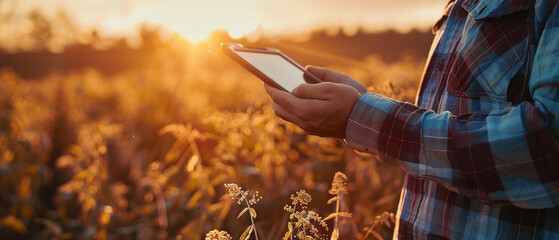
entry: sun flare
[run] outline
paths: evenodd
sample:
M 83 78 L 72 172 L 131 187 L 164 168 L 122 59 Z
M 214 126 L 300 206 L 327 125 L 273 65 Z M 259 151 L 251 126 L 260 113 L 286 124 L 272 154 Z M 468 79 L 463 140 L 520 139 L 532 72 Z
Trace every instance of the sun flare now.
M 254 31 L 259 25 L 258 15 L 255 6 L 256 2 L 252 0 L 236 1 L 235 4 L 218 0 L 208 0 L 200 2 L 178 2 L 172 7 L 165 5 L 153 3 L 145 3 L 135 6 L 130 13 L 130 18 L 136 22 L 144 22 L 160 24 L 170 30 L 195 43 L 204 40 L 215 30 L 225 30 L 234 38 L 239 38 Z

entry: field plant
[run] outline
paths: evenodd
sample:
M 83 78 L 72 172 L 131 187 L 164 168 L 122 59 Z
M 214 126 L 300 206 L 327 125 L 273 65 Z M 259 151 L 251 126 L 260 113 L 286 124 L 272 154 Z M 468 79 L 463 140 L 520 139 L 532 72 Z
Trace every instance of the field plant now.
M 192 48 L 180 40 L 173 40 L 157 50 L 151 58 L 153 65 L 139 69 L 132 68 L 110 74 L 91 68 L 54 73 L 34 79 L 23 79 L 9 69 L 0 69 L 0 239 L 151 239 L 228 239 L 227 235 L 217 232 L 205 235 L 213 229 L 221 229 L 233 236 L 241 236 L 248 226 L 231 210 L 235 204 L 223 183 L 236 183 L 265 197 L 254 206 L 246 196 L 242 203 L 247 207 L 242 216 L 258 212 L 258 220 L 249 226 L 259 239 L 273 239 L 307 237 L 318 239 L 326 236 L 313 230 L 338 232 L 339 239 L 390 238 L 392 228 L 380 228 L 376 216 L 396 209 L 403 178 L 401 169 L 373 155 L 360 153 L 348 148 L 339 140 L 308 135 L 294 125 L 280 120 L 274 113 L 269 99 L 257 78 L 220 54 L 217 45 L 201 44 Z M 385 63 L 373 56 L 350 65 L 337 65 L 330 68 L 346 73 L 375 91 L 402 100 L 413 101 L 423 63 L 407 59 L 392 63 Z M 316 203 L 329 203 L 335 206 L 310 207 L 311 198 Z M 291 202 L 285 211 L 282 207 L 289 198 Z
M 334 218 L 334 227 L 333 231 L 331 235 L 331 240 L 337 240 L 339 237 L 339 218 L 351 218 L 351 213 L 345 212 L 340 212 L 340 205 L 343 200 L 344 194 L 347 194 L 347 177 L 344 173 L 340 172 L 336 172 L 333 180 L 331 189 L 327 192 L 335 197 L 330 198 L 327 203 L 330 204 L 335 202 L 336 204 L 335 212 L 327 216 L 324 221 Z
M 289 216 L 290 221 L 288 223 L 288 230 L 283 238 L 284 240 L 291 239 L 295 236 L 299 239 L 324 239 L 316 225 L 328 230 L 328 226 L 319 214 L 313 211 L 307 209 L 309 204 L 312 200 L 312 196 L 304 190 L 298 190 L 295 195 L 291 195 L 292 204 L 284 206 L 284 210 L 291 214 Z
M 237 184 L 231 183 L 227 184 L 223 184 L 231 196 L 233 200 L 237 200 L 237 204 L 241 205 L 242 203 L 246 204 L 246 207 L 238 214 L 237 219 L 241 217 L 244 213 L 249 212 L 251 223 L 246 229 L 241 236 L 240 239 L 244 240 L 249 239 L 252 232 L 254 231 L 255 238 L 258 240 L 258 235 L 256 227 L 254 220 L 257 216 L 256 212 L 252 206 L 262 199 L 262 196 L 259 196 L 257 190 L 250 200 L 248 197 L 249 191 L 245 191 L 240 187 Z
M 318 213 L 308 210 L 308 205 L 312 200 L 312 196 L 304 190 L 300 190 L 290 196 L 291 205 L 285 205 L 284 210 L 289 213 L 289 220 L 287 223 L 288 230 L 283 237 L 283 240 L 302 239 L 300 240 L 326 239 L 327 235 L 321 233 L 320 228 L 328 230 L 327 220 L 334 219 L 334 228 L 330 236 L 331 240 L 340 239 L 340 231 L 338 218 L 351 218 L 352 214 L 348 212 L 340 212 L 340 204 L 343 200 L 343 195 L 347 193 L 347 177 L 344 173 L 336 172 L 329 193 L 334 196 L 326 204 L 336 203 L 335 211 L 323 219 Z M 224 184 L 232 199 L 237 201 L 238 205 L 246 204 L 246 207 L 238 214 L 237 218 L 241 217 L 244 213 L 249 212 L 250 214 L 251 223 L 242 234 L 239 239 L 244 240 L 249 239 L 254 229 L 256 239 L 258 239 L 254 218 L 256 218 L 256 211 L 251 207 L 263 198 L 258 195 L 258 191 L 249 199 L 249 191 L 242 190 L 236 183 Z M 394 213 L 385 212 L 376 217 L 374 222 L 366 231 L 362 239 L 367 239 L 369 235 L 377 239 L 384 239 L 374 228 L 380 223 L 390 228 L 395 221 Z M 205 240 L 220 239 L 231 239 L 231 236 L 225 231 L 221 231 L 214 229 L 206 234 Z
M 371 226 L 366 230 L 365 234 L 362 239 L 368 239 L 369 235 L 370 235 L 376 239 L 379 240 L 383 239 L 383 238 L 378 232 L 374 230 L 376 226 L 380 225 L 378 224 L 384 225 L 389 228 L 390 228 L 392 224 L 394 224 L 395 220 L 395 216 L 394 213 L 384 212 L 380 215 L 376 216 L 375 220 Z

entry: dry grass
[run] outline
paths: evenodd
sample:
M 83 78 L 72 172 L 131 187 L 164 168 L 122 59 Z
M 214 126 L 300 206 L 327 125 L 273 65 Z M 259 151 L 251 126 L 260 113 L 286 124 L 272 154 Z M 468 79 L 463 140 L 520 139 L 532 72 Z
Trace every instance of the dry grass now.
M 233 236 L 240 236 L 246 227 L 245 214 L 237 220 L 238 209 L 222 186 L 229 181 L 258 192 L 265 197 L 256 205 L 248 206 L 259 213 L 252 226 L 260 239 L 282 239 L 293 212 L 284 212 L 281 206 L 288 204 L 290 194 L 304 188 L 316 203 L 328 203 L 331 178 L 339 170 L 347 175 L 346 191 L 336 191 L 335 210 L 325 205 L 309 205 L 307 210 L 323 216 L 329 213 L 352 212 L 351 218 L 336 214 L 334 222 L 322 227 L 337 230 L 340 239 L 361 238 L 375 221 L 376 216 L 385 211 L 395 211 L 403 178 L 399 168 L 381 161 L 375 156 L 355 152 L 334 139 L 309 136 L 293 125 L 279 120 L 275 115 L 258 79 L 214 51 L 184 53 L 186 66 L 162 60 L 169 55 L 162 53 L 151 68 L 125 71 L 113 76 L 103 76 L 93 69 L 76 72 L 53 74 L 37 80 L 23 80 L 6 68 L 0 71 L 0 236 L 9 238 L 53 237 L 61 239 L 201 239 L 212 229 L 224 229 Z M 375 58 L 370 58 L 351 67 L 333 66 L 369 86 L 373 90 L 395 98 L 413 101 L 423 64 L 407 60 L 388 65 Z M 384 229 L 377 234 L 385 238 L 391 235 L 390 230 Z

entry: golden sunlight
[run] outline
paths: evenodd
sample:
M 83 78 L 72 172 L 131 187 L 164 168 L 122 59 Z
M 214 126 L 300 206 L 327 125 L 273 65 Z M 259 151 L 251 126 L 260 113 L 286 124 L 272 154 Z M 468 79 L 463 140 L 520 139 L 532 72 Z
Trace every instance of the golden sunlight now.
M 234 38 L 239 38 L 253 31 L 258 27 L 259 21 L 259 15 L 257 9 L 257 1 L 253 0 L 230 1 L 216 0 L 204 0 L 206 1 L 184 2 L 173 1 L 174 5 L 165 5 L 158 2 L 150 2 L 140 4 L 134 7 L 130 15 L 131 20 L 135 22 L 147 22 L 160 24 L 172 31 L 176 32 L 192 42 L 198 42 L 208 37 L 214 30 L 227 30 L 230 35 Z
M 160 26 L 164 33 L 176 33 L 195 44 L 209 37 L 211 33 L 221 29 L 227 31 L 232 38 L 263 35 L 271 36 L 305 34 L 318 29 L 332 29 L 336 31 L 340 28 L 350 35 L 360 29 L 371 31 L 394 29 L 401 31 L 407 31 L 413 28 L 427 29 L 441 16 L 446 0 L 426 0 L 422 1 L 404 0 L 400 1 L 380 0 L 373 1 L 361 0 L 280 0 L 239 0 L 235 1 L 225 0 L 126 0 L 122 1 L 102 0 L 83 0 L 77 1 L 55 0 L 48 1 L 30 0 L 0 0 L 0 14 L 12 18 L 0 23 L 0 45 L 7 49 L 24 48 L 32 44 L 14 40 L 21 35 L 29 34 L 37 28 L 29 20 L 29 14 L 37 10 L 46 19 L 62 26 L 64 22 L 71 22 L 73 26 L 69 28 L 81 34 L 88 34 L 94 30 L 101 37 L 125 37 L 134 42 L 140 27 L 146 24 Z
M 97 17 L 106 16 L 101 18 L 102 25 L 100 30 L 111 35 L 115 32 L 121 32 L 128 33 L 128 29 L 132 29 L 143 23 L 158 24 L 171 32 L 175 32 L 194 43 L 204 40 L 213 32 L 217 30 L 226 30 L 232 38 L 240 38 L 258 30 L 259 34 L 269 35 L 305 33 L 317 29 L 342 27 L 347 32 L 356 32 L 359 27 L 372 31 L 393 28 L 403 31 L 416 27 L 423 28 L 433 24 L 439 17 L 444 7 L 444 0 L 427 0 L 419 2 L 408 0 L 396 2 L 388 0 L 373 1 L 355 0 L 340 1 L 336 0 L 284 0 L 280 1 L 270 0 L 239 0 L 235 1 L 225 0 L 129 0 L 112 7 L 108 14 L 103 8 L 97 9 Z M 81 4 L 73 3 L 69 6 L 70 12 L 92 12 L 87 9 L 83 9 Z M 112 16 L 113 22 L 107 22 L 107 15 Z M 114 13 L 120 14 L 120 18 L 114 17 Z
M 64 0 L 0 0 L 0 239 L 166 239 L 241 238 L 277 239 L 288 238 L 366 239 L 370 236 L 391 237 L 405 173 L 400 167 L 367 154 L 357 154 L 336 139 L 307 135 L 296 125 L 280 120 L 275 113 L 270 98 L 258 78 L 220 52 L 220 42 L 229 41 L 279 48 L 301 64 L 324 66 L 351 76 L 379 94 L 404 102 L 414 101 L 433 36 L 429 28 L 441 17 L 446 0 Z

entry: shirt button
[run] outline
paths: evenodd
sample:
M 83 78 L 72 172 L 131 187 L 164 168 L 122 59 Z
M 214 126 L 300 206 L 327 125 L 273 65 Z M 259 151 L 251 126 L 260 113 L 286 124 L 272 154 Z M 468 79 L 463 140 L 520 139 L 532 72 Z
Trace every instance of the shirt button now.
M 463 7 L 459 7 L 459 9 L 457 11 L 457 15 L 460 17 L 465 17 L 469 14 L 468 13 Z

